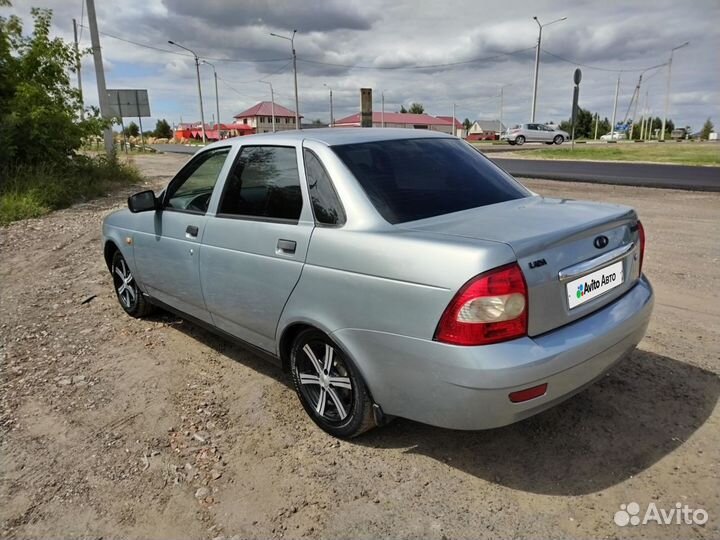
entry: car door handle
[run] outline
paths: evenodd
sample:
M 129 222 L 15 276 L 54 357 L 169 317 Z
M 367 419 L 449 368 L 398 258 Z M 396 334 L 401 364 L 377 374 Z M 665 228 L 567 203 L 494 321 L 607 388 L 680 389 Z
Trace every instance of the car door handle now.
M 186 229 L 186 235 L 190 237 L 196 238 L 198 236 L 199 230 L 197 226 L 188 225 Z
M 279 239 L 277 245 L 278 252 L 291 254 L 295 253 L 296 249 L 296 242 L 291 240 Z

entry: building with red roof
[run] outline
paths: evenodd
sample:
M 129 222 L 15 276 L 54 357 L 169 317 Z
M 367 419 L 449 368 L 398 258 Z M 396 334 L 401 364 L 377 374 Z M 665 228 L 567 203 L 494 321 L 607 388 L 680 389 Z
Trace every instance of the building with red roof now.
M 254 128 L 256 133 L 272 132 L 272 127 L 273 103 L 269 101 L 262 101 L 250 108 L 234 116 L 236 124 L 249 126 Z M 275 123 L 276 131 L 295 129 L 295 111 L 294 111 L 275 103 L 274 107 Z M 301 114 L 300 119 L 303 118 Z
M 403 128 L 414 129 L 425 129 L 433 131 L 438 131 L 450 134 L 453 132 L 452 123 L 449 116 L 445 119 L 425 114 L 402 113 L 390 112 L 372 112 L 373 127 Z M 335 121 L 332 127 L 360 127 L 360 113 L 355 114 Z

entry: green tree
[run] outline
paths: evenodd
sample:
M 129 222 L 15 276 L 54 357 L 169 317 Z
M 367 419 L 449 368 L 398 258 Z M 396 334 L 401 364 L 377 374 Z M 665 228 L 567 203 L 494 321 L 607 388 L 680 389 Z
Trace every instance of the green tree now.
M 472 123 L 468 118 L 465 118 L 464 122 L 463 120 L 463 126 L 466 131 L 470 129 L 472 127 Z
M 69 73 L 74 72 L 76 63 L 76 55 L 72 46 L 61 39 L 50 37 L 51 10 L 33 8 L 31 12 L 34 23 L 33 34 L 23 35 L 22 23 L 18 17 L 0 17 L 0 149 L 0 172 L 13 166 L 63 163 L 79 149 L 85 136 L 99 134 L 104 124 L 96 110 L 86 111 L 81 121 L 77 118 L 80 110 L 80 93 L 71 85 Z
M 708 118 L 704 124 L 702 129 L 701 132 L 701 139 L 708 140 L 710 135 L 710 133 L 714 131 L 714 126 L 710 118 Z
M 127 127 L 125 129 L 124 134 L 129 137 L 138 137 L 140 132 L 139 130 L 139 126 L 133 121 L 131 121 Z
M 413 102 L 410 106 L 408 112 L 414 114 L 423 114 L 425 111 L 424 107 L 421 103 Z
M 406 113 L 409 112 L 405 109 L 404 105 L 401 105 L 400 111 L 398 112 L 402 113 Z
M 588 110 L 578 107 L 575 129 L 575 138 L 592 138 L 594 135 L 594 121 L 595 115 Z M 559 127 L 560 129 L 572 134 L 572 120 L 571 118 L 566 121 L 560 122 Z
M 173 137 L 173 132 L 171 127 L 165 119 L 161 119 L 156 122 L 156 126 L 153 135 L 158 138 L 165 138 L 169 139 Z

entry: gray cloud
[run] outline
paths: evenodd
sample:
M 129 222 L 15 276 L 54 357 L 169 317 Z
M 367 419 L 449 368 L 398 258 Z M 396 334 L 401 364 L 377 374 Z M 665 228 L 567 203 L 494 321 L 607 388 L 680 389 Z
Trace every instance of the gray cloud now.
M 357 30 L 369 30 L 376 17 L 357 6 L 339 0 L 319 1 L 275 0 L 270 2 L 259 0 L 247 0 L 231 3 L 221 0 L 163 0 L 163 4 L 167 7 L 168 11 L 178 16 L 199 19 L 213 25 L 223 27 L 244 27 L 261 26 L 287 30 L 297 29 L 306 32 L 322 32 L 342 29 Z
M 333 88 L 336 118 L 358 111 L 359 87 L 374 87 L 376 109 L 380 107 L 380 92 L 385 91 L 386 111 L 398 110 L 401 105 L 420 100 L 431 114 L 451 114 L 453 102 L 460 118 L 496 118 L 499 113 L 498 88 L 506 83 L 504 117 L 509 122 L 528 121 L 534 56 L 533 51 L 508 54 L 535 45 L 538 29 L 531 16 L 537 15 L 544 23 L 567 15 L 567 20 L 544 29 L 538 105 L 538 119 L 559 121 L 569 116 L 574 62 L 585 64 L 580 96 L 581 106 L 611 116 L 617 71 L 666 63 L 671 47 L 689 39 L 692 44 L 676 53 L 672 81 L 671 118 L 698 129 L 709 115 L 720 125 L 720 4 L 716 0 L 631 2 L 601 1 L 506 0 L 500 3 L 453 0 L 439 2 L 428 0 L 358 0 L 261 2 L 257 0 L 238 2 L 174 0 L 125 0 L 119 3 L 97 2 L 100 31 L 165 49 L 170 38 L 196 50 L 201 57 L 230 60 L 215 62 L 220 76 L 220 104 L 223 120 L 269 95 L 268 87 L 257 80 L 263 78 L 273 82 L 278 102 L 293 107 L 292 73 L 287 61 L 291 55 L 288 42 L 269 36 L 269 32 L 285 33 L 297 27 L 300 110 L 308 118 L 329 118 L 329 97 L 324 82 Z M 108 85 L 149 88 L 154 112 L 174 121 L 198 117 L 193 59 L 146 49 L 103 35 L 103 54 L 114 69 L 108 75 Z M 24 0 L 28 3 L 55 8 L 55 29 L 67 39 L 71 37 L 70 18 L 80 18 L 80 2 L 73 0 Z M 662 115 L 667 71 L 663 68 L 645 74 L 641 95 L 644 106 L 646 93 L 652 115 Z M 639 72 L 622 72 L 618 115 L 624 118 Z M 201 67 L 206 110 L 214 110 L 214 91 L 211 68 Z M 83 72 L 86 86 L 93 85 L 92 63 L 86 59 Z M 425 69 L 407 69 L 428 64 L 454 64 Z M 29 7 L 12 8 L 26 17 Z M 394 69 L 359 69 L 355 65 Z M 491 60 L 457 63 L 502 55 Z M 82 41 L 88 46 L 88 31 Z

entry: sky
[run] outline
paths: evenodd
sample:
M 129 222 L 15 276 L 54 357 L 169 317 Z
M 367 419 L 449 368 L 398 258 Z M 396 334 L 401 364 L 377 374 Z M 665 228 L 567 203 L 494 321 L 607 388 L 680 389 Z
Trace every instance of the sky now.
M 143 129 L 151 129 L 159 117 L 174 123 L 200 120 L 195 65 L 192 55 L 167 43 L 169 39 L 189 48 L 216 66 L 221 121 L 225 121 L 261 100 L 270 100 L 269 80 L 274 87 L 276 103 L 295 109 L 290 42 L 269 34 L 290 35 L 295 28 L 300 112 L 306 120 L 329 120 L 329 87 L 333 90 L 335 119 L 359 112 L 360 87 L 373 87 L 374 110 L 380 111 L 383 93 L 386 111 L 397 111 L 413 102 L 422 103 L 430 115 L 451 115 L 454 103 L 458 119 L 497 119 L 500 115 L 500 90 L 503 86 L 503 119 L 506 124 L 529 122 L 538 27 L 533 17 L 544 23 L 568 17 L 543 28 L 536 121 L 557 123 L 570 117 L 575 67 L 583 69 L 579 106 L 612 118 L 616 81 L 620 75 L 617 120 L 625 119 L 641 71 L 662 64 L 644 73 L 640 94 L 639 112 L 647 106 L 652 116 L 663 116 L 670 49 L 689 40 L 689 45 L 674 52 L 669 115 L 677 124 L 698 130 L 709 116 L 720 126 L 720 2 L 716 0 L 597 0 L 549 1 L 543 0 L 465 1 L 393 0 L 241 0 L 95 0 L 107 88 L 147 88 L 153 117 L 143 120 Z M 84 0 L 12 0 L 13 8 L 0 8 L 0 15 L 18 14 L 31 31 L 30 7 L 52 8 L 54 34 L 72 41 L 72 18 L 81 22 L 81 48 L 91 47 Z M 213 68 L 203 64 L 200 69 L 205 119 L 210 123 L 216 110 Z M 86 105 L 97 105 L 98 99 L 92 57 L 87 54 L 82 64 L 82 81 Z

